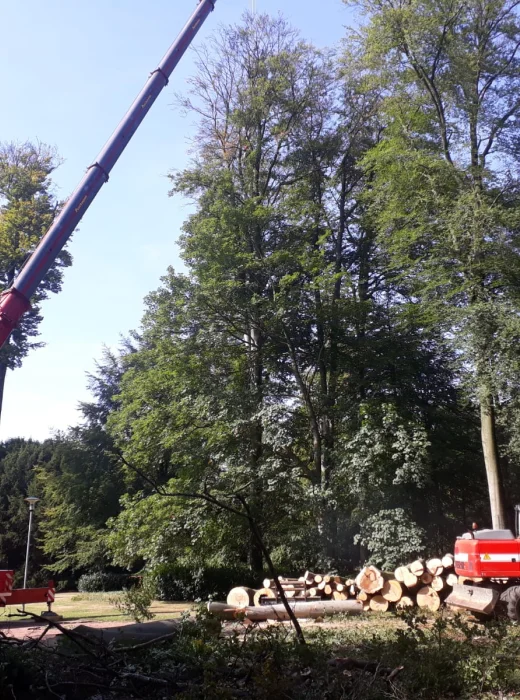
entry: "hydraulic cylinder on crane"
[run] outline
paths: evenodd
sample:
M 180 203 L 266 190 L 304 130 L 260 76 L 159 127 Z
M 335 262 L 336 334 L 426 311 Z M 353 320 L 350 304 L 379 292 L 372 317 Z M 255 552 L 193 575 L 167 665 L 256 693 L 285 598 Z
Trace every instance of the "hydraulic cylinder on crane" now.
M 25 312 L 30 309 L 30 299 L 94 199 L 104 183 L 108 181 L 111 170 L 162 90 L 168 83 L 168 79 L 209 14 L 214 8 L 216 0 L 201 0 L 183 29 L 165 55 L 159 65 L 150 75 L 145 85 L 119 125 L 94 162 L 89 167 L 84 177 L 54 222 L 9 288 L 0 296 L 0 349 Z

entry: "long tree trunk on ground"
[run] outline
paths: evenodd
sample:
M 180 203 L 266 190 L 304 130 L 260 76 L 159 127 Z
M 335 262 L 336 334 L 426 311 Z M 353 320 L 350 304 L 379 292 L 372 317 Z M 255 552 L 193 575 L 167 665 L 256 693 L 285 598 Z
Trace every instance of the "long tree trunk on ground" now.
M 492 396 L 488 393 L 480 400 L 481 428 L 481 433 L 483 452 L 485 464 L 489 495 L 492 523 L 493 529 L 501 529 L 506 527 L 506 519 L 504 509 L 502 494 L 501 476 L 495 426 L 495 414 Z

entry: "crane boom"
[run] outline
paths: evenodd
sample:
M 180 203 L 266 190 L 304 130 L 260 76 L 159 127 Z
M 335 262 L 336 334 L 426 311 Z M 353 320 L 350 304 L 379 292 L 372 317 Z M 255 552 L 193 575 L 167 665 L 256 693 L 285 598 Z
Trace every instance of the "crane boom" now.
M 0 349 L 25 312 L 30 309 L 30 299 L 94 199 L 104 183 L 108 181 L 110 172 L 161 91 L 168 83 L 169 77 L 209 14 L 214 8 L 216 0 L 200 0 L 199 4 L 186 24 L 157 67 L 150 75 L 145 85 L 118 126 L 65 205 L 61 212 L 29 258 L 11 286 L 0 296 Z

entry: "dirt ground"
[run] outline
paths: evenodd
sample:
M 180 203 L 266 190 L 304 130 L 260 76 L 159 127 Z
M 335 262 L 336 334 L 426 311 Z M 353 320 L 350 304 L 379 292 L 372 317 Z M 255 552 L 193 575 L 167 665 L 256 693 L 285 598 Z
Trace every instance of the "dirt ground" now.
M 81 594 L 82 593 L 58 593 L 52 610 L 64 618 L 61 624 L 68 628 L 73 628 L 81 624 L 87 624 L 92 627 L 101 627 L 105 628 L 127 624 L 135 622 L 127 615 L 122 614 L 109 600 L 118 593 Z M 35 623 L 32 619 L 9 616 L 17 613 L 15 608 L 8 607 L 0 609 L 0 633 L 9 636 L 28 639 L 38 637 L 46 625 Z M 150 608 L 156 620 L 179 618 L 182 612 L 192 607 L 190 603 L 167 603 L 155 600 Z M 40 604 L 26 605 L 26 611 L 41 614 L 46 606 Z M 52 630 L 47 633 L 46 638 L 51 638 L 60 632 Z

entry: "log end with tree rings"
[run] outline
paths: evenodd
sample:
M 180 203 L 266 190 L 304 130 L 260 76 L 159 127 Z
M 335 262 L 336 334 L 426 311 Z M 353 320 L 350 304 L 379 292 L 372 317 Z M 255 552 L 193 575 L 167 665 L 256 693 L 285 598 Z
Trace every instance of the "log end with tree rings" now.
M 395 602 L 399 601 L 403 593 L 401 583 L 394 579 L 389 579 L 391 580 L 386 580 L 381 592 L 382 597 L 389 602 Z
M 394 572 L 394 576 L 395 578 L 398 582 L 403 583 L 405 578 L 406 572 L 410 570 L 408 568 L 407 566 L 399 566 Z
M 396 603 L 396 609 L 401 610 L 414 607 L 415 604 L 412 598 L 408 596 L 402 596 L 400 600 Z
M 433 612 L 437 611 L 439 609 L 441 602 L 440 598 L 437 592 L 432 589 L 431 586 L 425 586 L 418 591 L 416 596 L 417 604 L 420 608 L 427 609 Z
M 237 607 L 245 607 L 253 604 L 254 600 L 255 592 L 253 589 L 245 587 L 234 587 L 228 594 L 226 601 L 228 605 L 233 605 Z
M 357 576 L 355 582 L 358 588 L 366 593 L 373 594 L 378 592 L 382 589 L 385 582 L 380 570 L 373 566 L 369 565 L 364 567 Z
M 268 600 L 271 599 L 276 599 L 276 594 L 269 588 L 261 588 L 254 593 L 254 606 L 260 606 Z
M 405 587 L 409 589 L 413 589 L 418 586 L 419 581 L 418 577 L 414 574 L 408 569 L 405 572 L 403 583 Z
M 444 569 L 450 569 L 454 567 L 454 555 L 452 554 L 447 554 L 442 557 L 442 558 L 441 562 Z
M 421 560 L 417 560 L 413 562 L 408 566 L 408 567 L 411 572 L 419 578 L 424 573 L 425 569 L 425 565 L 423 561 Z
M 431 588 L 438 593 L 439 592 L 443 590 L 445 586 L 445 582 L 443 578 L 440 576 L 434 576 L 430 584 Z
M 372 596 L 370 600 L 369 605 L 370 609 L 377 612 L 387 612 L 389 605 L 389 601 L 385 599 L 382 595 L 378 594 Z
M 453 573 L 449 573 L 446 578 L 446 583 L 449 587 L 453 587 L 453 586 L 458 584 L 458 578 L 457 574 Z
M 437 558 L 431 558 L 426 563 L 426 570 L 434 576 L 440 576 L 443 572 L 443 567 L 441 559 Z

